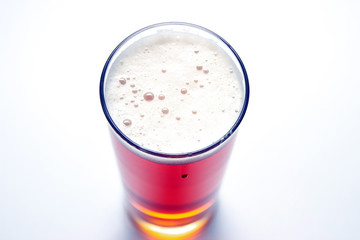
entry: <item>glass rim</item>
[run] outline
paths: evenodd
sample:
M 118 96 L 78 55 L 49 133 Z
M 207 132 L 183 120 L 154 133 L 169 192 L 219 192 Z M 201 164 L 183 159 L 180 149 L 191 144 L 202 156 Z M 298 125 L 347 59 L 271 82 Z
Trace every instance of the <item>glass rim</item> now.
M 172 159 L 183 159 L 191 157 L 195 157 L 206 153 L 214 149 L 227 140 L 232 136 L 239 126 L 242 120 L 245 115 L 247 109 L 249 98 L 249 83 L 247 73 L 244 65 L 241 59 L 237 53 L 229 43 L 224 39 L 220 36 L 214 32 L 208 29 L 198 25 L 190 23 L 182 22 L 163 22 L 161 23 L 153 24 L 138 30 L 133 33 L 120 42 L 111 53 L 108 58 L 103 68 L 100 80 L 100 100 L 103 111 L 106 117 L 108 122 L 117 135 L 128 144 L 133 147 L 142 152 L 149 155 L 161 158 Z M 191 28 L 195 28 L 201 30 L 210 34 L 217 38 L 226 45 L 233 54 L 240 65 L 243 76 L 244 86 L 244 91 L 245 95 L 241 111 L 237 119 L 233 125 L 228 132 L 219 139 L 210 145 L 200 149 L 193 151 L 185 153 L 170 153 L 160 152 L 149 149 L 142 147 L 128 137 L 121 131 L 112 118 L 110 114 L 106 105 L 105 96 L 105 77 L 111 60 L 118 50 L 129 40 L 133 37 L 147 30 L 158 27 L 165 26 L 170 26 L 173 25 L 177 25 L 186 26 Z

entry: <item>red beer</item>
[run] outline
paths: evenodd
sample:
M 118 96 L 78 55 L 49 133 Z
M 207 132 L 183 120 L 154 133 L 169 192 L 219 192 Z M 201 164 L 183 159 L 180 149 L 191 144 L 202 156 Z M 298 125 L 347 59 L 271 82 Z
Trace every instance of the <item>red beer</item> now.
M 204 159 L 190 163 L 176 164 L 164 164 L 150 161 L 142 158 L 130 151 L 125 147 L 113 136 L 113 141 L 124 185 L 127 189 L 132 199 L 148 209 L 170 213 L 185 212 L 195 209 L 203 205 L 212 200 L 217 189 L 220 183 L 233 145 L 233 141 L 226 143 L 222 149 L 214 154 Z
M 249 95 L 249 86 L 246 71 L 242 62 L 237 54 L 227 42 L 211 31 L 195 25 L 184 23 L 162 23 L 142 29 L 127 38 L 117 46 L 106 63 L 101 77 L 100 88 L 100 96 L 103 109 L 110 125 L 112 139 L 123 183 L 126 190 L 129 204 L 128 210 L 133 220 L 143 231 L 159 238 L 176 238 L 183 237 L 200 230 L 210 218 L 215 200 L 234 142 L 237 129 L 246 111 Z M 222 137 L 205 147 L 184 153 L 168 153 L 152 150 L 144 147 L 130 138 L 120 129 L 109 112 L 105 95 L 105 84 L 110 66 L 121 50 L 125 45 L 129 45 L 128 41 L 142 33 L 160 27 L 170 27 L 179 26 L 191 28 L 211 34 L 221 42 L 236 61 L 239 70 L 242 74 L 242 80 L 244 88 L 244 99 L 236 120 L 232 127 L 223 133 Z M 124 124 L 128 125 L 132 123 L 127 118 Z

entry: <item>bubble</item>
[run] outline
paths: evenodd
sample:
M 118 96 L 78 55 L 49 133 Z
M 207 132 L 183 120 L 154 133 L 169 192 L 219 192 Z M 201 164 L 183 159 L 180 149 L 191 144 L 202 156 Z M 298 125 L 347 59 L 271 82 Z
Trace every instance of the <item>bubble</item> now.
M 194 80 L 195 83 L 198 83 L 198 80 Z
M 164 100 L 165 99 L 165 95 L 161 94 L 159 94 L 158 99 L 160 100 Z
M 152 101 L 154 98 L 154 94 L 151 92 L 146 92 L 143 96 L 146 101 Z
M 201 71 L 203 67 L 201 65 L 197 65 L 199 66 L 196 66 L 196 69 L 200 71 L 200 69 Z
M 125 97 L 120 97 L 120 100 L 123 100 L 124 98 Z
M 180 120 L 181 119 L 178 115 L 176 118 L 176 120 Z
M 163 114 L 168 114 L 169 110 L 168 108 L 164 107 L 165 108 L 161 108 L 163 109 L 161 110 Z
M 132 90 L 132 93 L 136 94 L 137 92 L 137 90 Z
M 161 73 L 166 73 L 167 70 L 165 69 L 160 70 L 163 72 Z
M 138 106 L 138 104 L 134 104 L 134 107 L 137 108 Z
M 130 126 L 132 123 L 130 119 L 125 119 L 123 122 L 124 125 L 126 126 Z
M 143 118 L 144 116 L 144 114 L 142 114 L 139 116 Z
M 134 88 L 135 86 L 135 84 L 131 84 L 130 87 Z
M 119 82 L 121 85 L 125 85 L 126 83 L 126 79 L 125 78 L 121 78 L 120 77 Z
M 194 50 L 194 54 L 195 52 L 196 54 L 199 53 L 199 50 Z
M 186 85 L 189 85 L 191 83 L 187 82 L 186 81 Z
M 207 69 L 202 71 L 206 74 L 209 73 L 209 70 Z
M 197 111 L 196 110 L 192 110 L 193 115 L 194 114 L 197 114 Z
M 186 94 L 187 93 L 187 89 L 186 88 L 182 88 L 181 91 L 182 94 Z
M 205 86 L 201 84 L 200 87 L 201 88 L 203 88 Z

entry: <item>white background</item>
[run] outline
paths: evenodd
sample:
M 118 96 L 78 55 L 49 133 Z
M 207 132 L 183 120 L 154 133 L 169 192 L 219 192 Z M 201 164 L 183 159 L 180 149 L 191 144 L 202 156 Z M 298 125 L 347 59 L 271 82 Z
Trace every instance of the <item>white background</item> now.
M 89 240 L 137 240 L 144 239 L 129 222 L 123 208 L 123 192 L 108 132 L 107 123 L 100 107 L 98 89 L 101 72 L 108 55 L 123 38 L 144 26 L 165 21 L 184 21 L 201 25 L 214 31 L 226 39 L 236 50 L 243 60 L 249 75 L 251 93 L 248 111 L 241 125 L 234 151 L 220 193 L 218 214 L 199 240 L 312 239 L 360 239 L 360 43 L 360 2 L 348 0 L 316 1 L 257 0 L 251 1 L 89 1 L 22 1 L 1 0 L 0 8 L 0 240 L 84 239 Z

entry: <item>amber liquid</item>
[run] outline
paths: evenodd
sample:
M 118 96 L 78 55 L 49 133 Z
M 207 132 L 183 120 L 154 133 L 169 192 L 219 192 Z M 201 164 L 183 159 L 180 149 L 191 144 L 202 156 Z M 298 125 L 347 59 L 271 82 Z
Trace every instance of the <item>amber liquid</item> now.
M 113 142 L 124 186 L 127 192 L 129 207 L 129 213 L 134 220 L 141 228 L 145 228 L 149 224 L 159 227 L 165 228 L 172 227 L 179 227 L 198 222 L 199 228 L 204 226 L 206 222 L 210 219 L 216 195 L 218 189 L 226 167 L 226 163 L 231 153 L 234 138 L 228 142 L 217 152 L 205 159 L 187 164 L 164 164 L 158 163 L 144 159 L 135 154 L 122 145 L 117 138 L 113 136 Z

